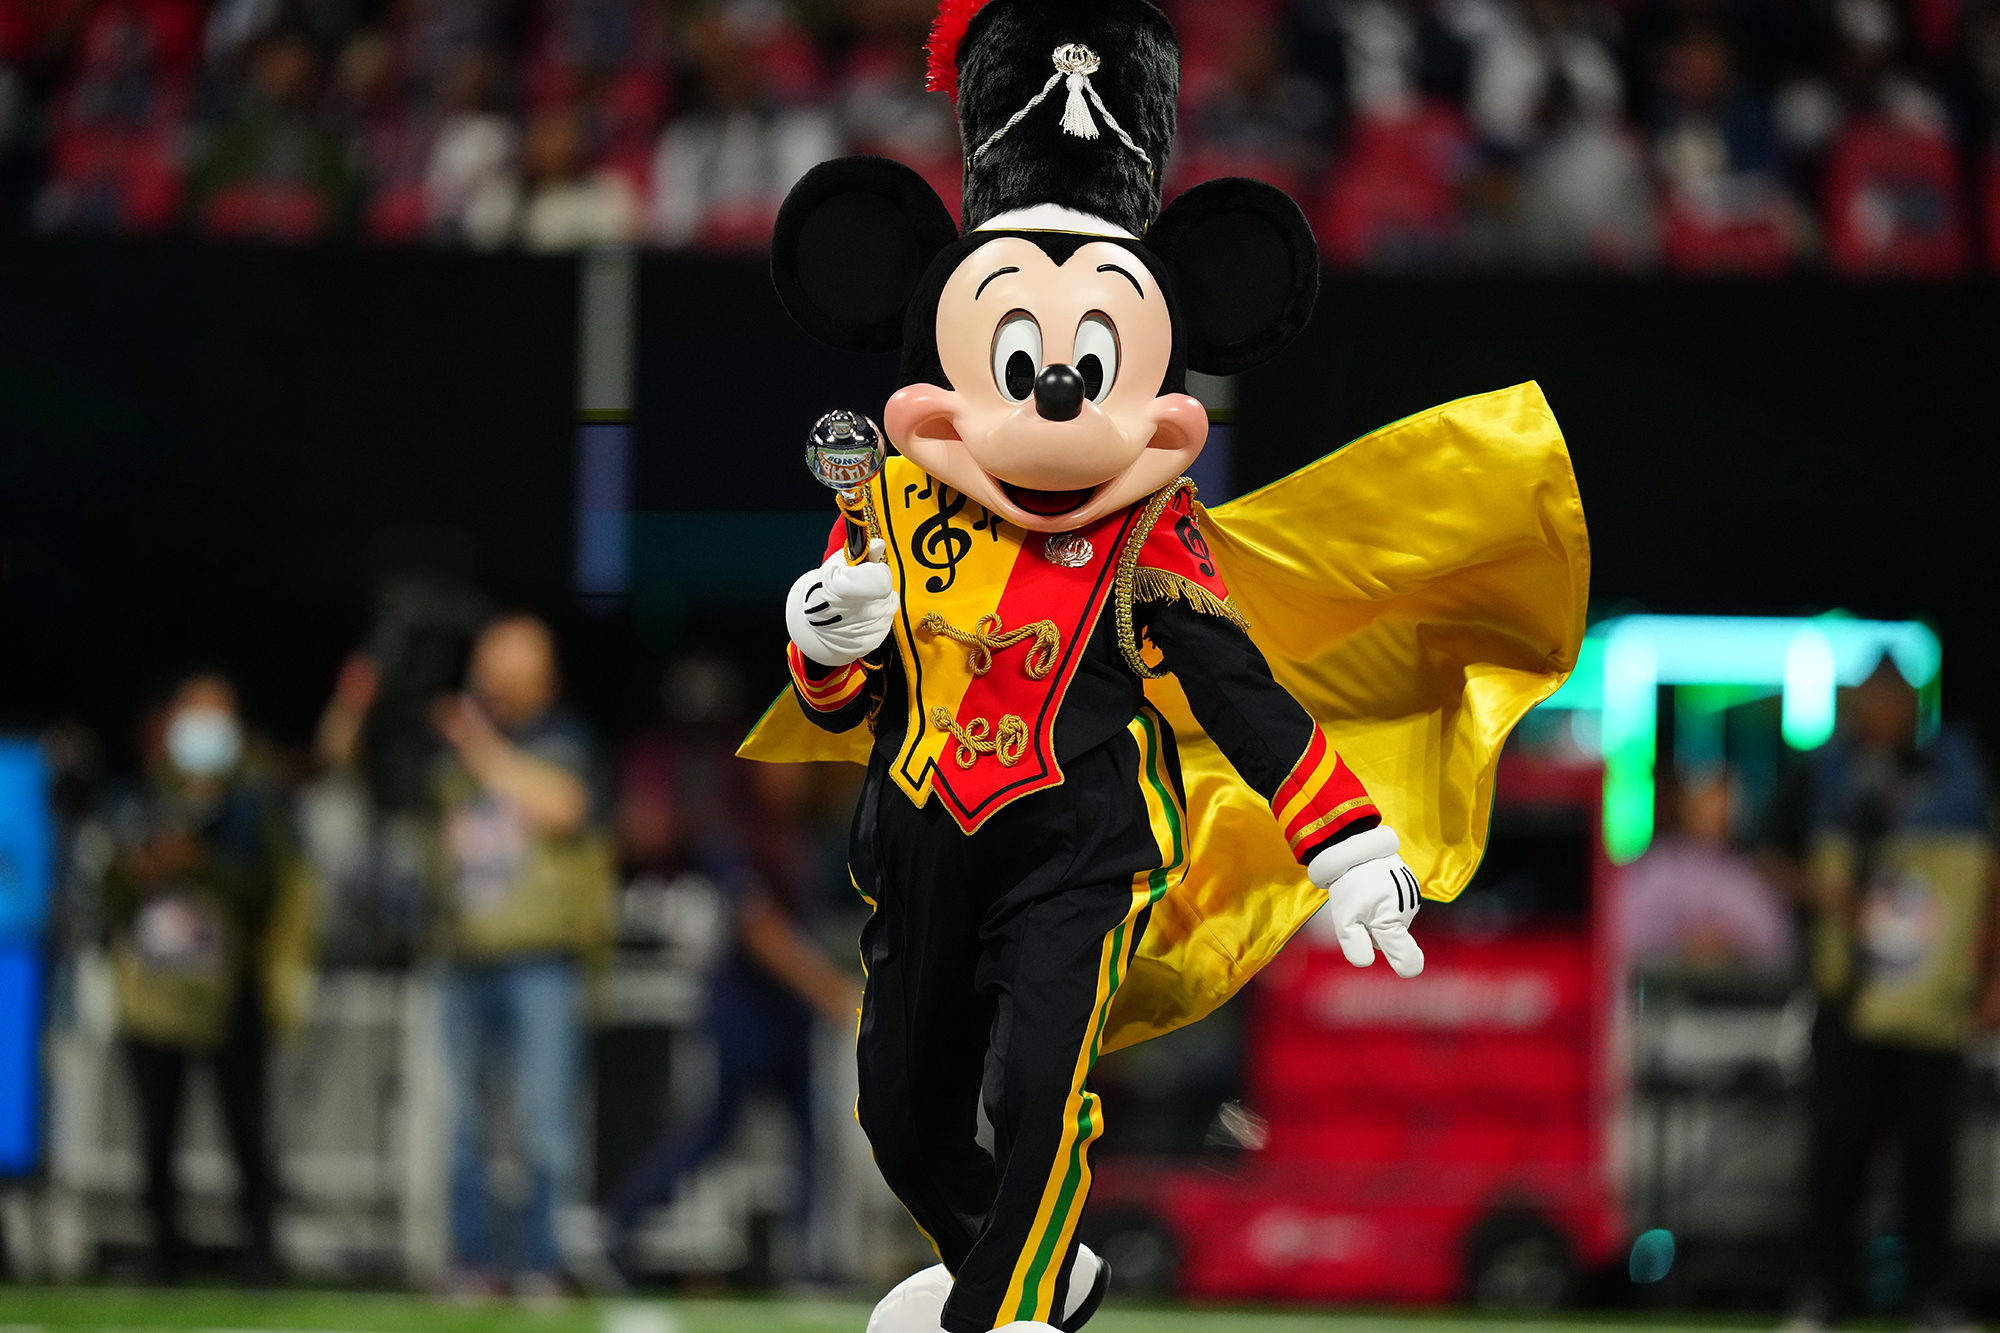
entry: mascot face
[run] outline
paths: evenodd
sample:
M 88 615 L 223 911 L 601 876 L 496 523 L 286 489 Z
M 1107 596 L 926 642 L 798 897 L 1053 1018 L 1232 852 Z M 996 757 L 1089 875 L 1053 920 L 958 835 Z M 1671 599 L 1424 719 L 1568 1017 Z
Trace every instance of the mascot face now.
M 1181 476 L 1201 450 L 1209 428 L 1203 405 L 1184 393 L 1160 393 L 1174 357 L 1174 327 L 1167 296 L 1148 267 L 1128 249 L 1110 241 L 1085 242 L 1060 261 L 1028 238 L 1001 235 L 974 250 L 952 271 L 939 296 L 935 350 L 949 388 L 923 382 L 902 389 L 889 401 L 884 422 L 896 448 L 932 475 L 1026 530 L 1069 531 L 1134 502 Z

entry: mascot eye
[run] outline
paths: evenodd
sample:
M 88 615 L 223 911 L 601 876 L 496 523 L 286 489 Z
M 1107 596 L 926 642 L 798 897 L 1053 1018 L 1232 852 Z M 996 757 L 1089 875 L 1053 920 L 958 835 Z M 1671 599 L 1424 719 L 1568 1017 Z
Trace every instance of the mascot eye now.
M 992 355 L 994 382 L 1011 402 L 1023 402 L 1032 394 L 1035 381 L 1042 367 L 1042 339 L 1038 324 L 1031 315 L 1018 310 L 1004 319 L 995 337 Z
M 1113 388 L 1118 371 L 1118 344 L 1115 330 L 1106 316 L 1094 313 L 1085 317 L 1077 332 L 1074 351 L 1075 367 L 1083 380 L 1086 395 L 1095 403 L 1102 404 Z

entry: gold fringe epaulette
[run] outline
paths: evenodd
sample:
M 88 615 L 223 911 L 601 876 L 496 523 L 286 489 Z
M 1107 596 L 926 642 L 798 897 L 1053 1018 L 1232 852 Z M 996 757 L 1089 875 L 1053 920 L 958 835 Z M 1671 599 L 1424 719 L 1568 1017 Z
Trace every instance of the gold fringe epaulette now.
M 1228 620 L 1248 633 L 1250 629 L 1249 623 L 1231 599 L 1218 598 L 1211 591 L 1180 575 L 1167 571 L 1141 566 L 1135 572 L 1133 595 L 1135 602 L 1182 601 L 1196 611 Z
M 1231 621 L 1248 633 L 1251 627 L 1232 599 L 1218 598 L 1212 592 L 1177 574 L 1138 565 L 1143 545 L 1171 502 L 1182 492 L 1195 496 L 1195 484 L 1184 476 L 1151 496 L 1124 544 L 1115 577 L 1113 608 L 1118 642 L 1125 662 L 1142 679 L 1155 679 L 1170 673 L 1150 666 L 1144 661 L 1132 609 L 1136 602 L 1180 601 L 1197 611 Z M 1198 519 L 1206 513 L 1197 503 L 1194 507 Z

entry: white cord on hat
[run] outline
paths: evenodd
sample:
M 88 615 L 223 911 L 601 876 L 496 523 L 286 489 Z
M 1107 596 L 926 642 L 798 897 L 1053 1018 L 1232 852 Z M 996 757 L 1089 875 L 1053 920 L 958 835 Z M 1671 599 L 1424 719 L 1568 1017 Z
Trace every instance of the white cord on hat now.
M 1089 105 L 1094 104 L 1098 112 L 1123 143 L 1146 164 L 1150 175 L 1153 169 L 1152 161 L 1111 114 L 1089 78 L 1101 67 L 1100 59 L 1092 49 L 1082 43 L 1073 43 L 1057 48 L 1052 57 L 1056 71 L 1034 97 L 982 143 L 969 159 L 969 165 L 976 165 L 989 149 L 1047 98 L 1060 82 L 1067 80 L 1068 97 L 1061 123 L 1063 131 L 1072 136 L 1088 140 L 1100 137 L 1100 133 L 1090 113 Z

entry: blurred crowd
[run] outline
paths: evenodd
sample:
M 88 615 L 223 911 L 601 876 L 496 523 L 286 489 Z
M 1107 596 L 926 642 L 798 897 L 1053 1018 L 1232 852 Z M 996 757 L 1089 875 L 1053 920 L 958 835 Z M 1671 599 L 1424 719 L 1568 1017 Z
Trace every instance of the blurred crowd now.
M 556 634 L 533 614 L 499 611 L 467 585 L 415 576 L 382 587 L 373 630 L 339 668 L 310 749 L 284 750 L 259 733 L 225 672 L 197 667 L 168 680 L 140 717 L 126 777 L 106 782 L 93 738 L 71 725 L 47 737 L 65 871 L 55 944 L 64 958 L 102 958 L 116 994 L 119 1061 L 134 1097 L 151 1277 L 170 1282 L 189 1269 L 176 1164 L 191 1065 L 207 1065 L 236 1170 L 243 1275 L 254 1283 L 280 1277 L 268 1064 L 278 1038 L 307 1020 L 316 973 L 417 971 L 436 1003 L 448 1265 L 437 1282 L 451 1299 L 558 1299 L 578 1284 L 579 1251 L 559 1223 L 581 1199 L 596 1204 L 586 1280 L 659 1275 L 658 1225 L 761 1102 L 789 1122 L 768 1214 L 800 1238 L 790 1276 L 819 1277 L 810 1249 L 827 1224 L 813 1202 L 831 1139 L 814 1030 L 852 1031 L 863 979 L 845 960 L 866 909 L 844 874 L 845 829 L 858 778 L 837 765 L 754 765 L 733 755 L 757 701 L 724 658 L 690 652 L 669 665 L 648 716 L 609 749 L 565 697 Z M 1923 725 L 1918 695 L 1888 658 L 1844 699 L 1833 742 L 1788 764 L 1754 803 L 1724 758 L 1679 736 L 1657 844 L 1603 887 L 1619 954 L 1638 979 L 1755 974 L 1813 993 L 1811 1122 L 1799 1280 L 1787 1333 L 1824 1333 L 1842 1310 L 1871 1143 L 1900 1130 L 1900 1190 L 1914 1304 L 1926 1333 L 1962 1333 L 1949 1258 L 1969 1041 L 2000 1026 L 2000 863 L 1992 856 L 1991 789 L 1967 734 Z M 1240 1012 L 1102 1069 L 1127 1151 L 1211 1144 L 1216 1102 L 1249 1057 Z M 713 1055 L 695 1103 L 672 1110 L 655 1093 L 673 1060 L 651 1045 L 625 1053 L 593 1036 L 642 1020 L 616 1014 L 618 981 L 689 977 L 699 996 L 688 1015 Z M 1472 906 L 1440 907 L 1428 930 L 1490 940 L 1507 925 Z M 1559 919 L 1530 874 L 1517 925 Z M 1485 905 L 1498 908 L 1518 877 L 1496 879 Z
M 0 0 L 0 209 L 45 232 L 193 233 L 285 243 L 325 238 L 556 250 L 612 241 L 727 252 L 762 248 L 784 191 L 817 160 L 858 151 L 907 161 L 956 206 L 961 153 L 949 100 L 922 90 L 923 42 L 933 0 Z M 1360 270 L 1562 269 L 1775 275 L 1800 267 L 1936 278 L 1982 269 L 2000 257 L 2000 0 L 1179 0 L 1169 4 L 1186 48 L 1181 128 L 1167 192 L 1222 174 L 1253 174 L 1288 188 L 1307 208 L 1330 264 Z
M 579 1199 L 601 1203 L 600 1265 L 643 1266 L 641 1224 L 733 1135 L 751 1097 L 775 1097 L 796 1130 L 779 1216 L 803 1233 L 815 1178 L 812 1038 L 816 1015 L 850 1027 L 860 1004 L 859 970 L 840 967 L 813 932 L 852 939 L 854 900 L 840 875 L 849 789 L 822 765 L 754 765 L 733 756 L 750 700 L 734 667 L 699 654 L 670 666 L 650 719 L 607 749 L 564 696 L 555 634 L 533 614 L 497 612 L 469 588 L 417 579 L 386 590 L 373 634 L 341 666 L 309 752 L 276 746 L 252 723 L 228 674 L 202 666 L 169 680 L 141 715 L 127 776 L 105 780 L 98 741 L 73 724 L 49 734 L 65 869 L 56 940 L 66 958 L 104 957 L 115 992 L 121 1062 L 136 1104 L 149 1279 L 172 1283 L 191 1268 L 176 1164 L 191 1065 L 208 1068 L 238 1179 L 242 1277 L 258 1285 L 281 1277 L 268 1064 L 274 1040 L 302 1028 L 322 969 L 415 970 L 435 987 L 447 1147 L 444 1163 L 449 1266 L 438 1282 L 452 1298 L 558 1298 L 577 1284 L 558 1220 Z M 688 977 L 700 992 L 693 1016 L 713 1050 L 713 1083 L 699 1111 L 678 1116 L 654 1093 L 668 1062 L 657 1050 L 623 1062 L 590 1035 L 618 1022 L 609 992 L 632 971 Z M 593 1081 L 600 1089 L 597 1129 L 585 1123 Z

